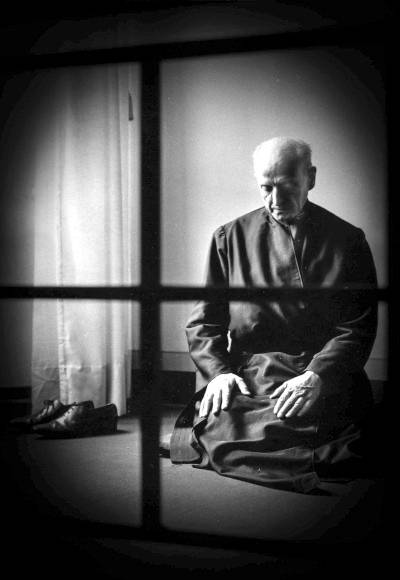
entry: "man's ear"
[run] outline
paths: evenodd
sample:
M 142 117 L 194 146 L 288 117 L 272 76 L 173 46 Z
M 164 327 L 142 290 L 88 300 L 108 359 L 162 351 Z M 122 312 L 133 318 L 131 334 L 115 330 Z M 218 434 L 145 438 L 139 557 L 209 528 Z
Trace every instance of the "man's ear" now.
M 316 168 L 315 166 L 311 166 L 308 170 L 309 182 L 309 190 L 313 189 L 315 185 L 316 177 Z

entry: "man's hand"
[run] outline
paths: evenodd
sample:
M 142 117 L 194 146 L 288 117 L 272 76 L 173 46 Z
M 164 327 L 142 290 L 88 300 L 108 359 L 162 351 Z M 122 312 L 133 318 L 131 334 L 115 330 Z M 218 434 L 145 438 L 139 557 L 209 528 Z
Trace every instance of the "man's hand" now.
M 207 417 L 211 409 L 214 414 L 219 413 L 220 409 L 224 410 L 228 408 L 231 398 L 233 390 L 237 387 L 244 395 L 251 395 L 250 391 L 242 378 L 233 373 L 227 373 L 225 374 L 221 374 L 212 379 L 208 385 L 200 406 L 199 415 L 202 417 Z
M 310 370 L 303 373 L 303 374 L 284 382 L 281 386 L 277 388 L 271 396 L 271 398 L 275 398 L 279 397 L 275 405 L 274 412 L 278 418 L 289 418 L 300 414 L 303 415 L 314 403 L 319 398 L 321 391 L 322 381 L 318 375 Z

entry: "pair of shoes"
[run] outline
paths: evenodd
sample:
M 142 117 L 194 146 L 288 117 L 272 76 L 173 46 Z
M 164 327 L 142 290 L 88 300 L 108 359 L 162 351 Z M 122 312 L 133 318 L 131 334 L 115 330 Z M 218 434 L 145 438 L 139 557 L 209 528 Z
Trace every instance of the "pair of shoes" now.
M 49 438 L 65 438 L 82 437 L 115 433 L 117 429 L 117 423 L 118 415 L 116 405 L 112 403 L 102 407 L 94 408 L 93 404 L 90 400 L 91 405 L 83 403 L 74 403 L 60 416 L 47 423 L 36 425 L 32 428 L 34 432 Z
M 33 414 L 15 418 L 10 421 L 10 425 L 26 431 L 31 431 L 34 426 L 47 423 L 60 417 L 69 409 L 74 405 L 84 406 L 88 408 L 94 408 L 93 401 L 87 401 L 65 405 L 57 399 L 51 400 L 52 399 L 43 401 L 43 408 Z

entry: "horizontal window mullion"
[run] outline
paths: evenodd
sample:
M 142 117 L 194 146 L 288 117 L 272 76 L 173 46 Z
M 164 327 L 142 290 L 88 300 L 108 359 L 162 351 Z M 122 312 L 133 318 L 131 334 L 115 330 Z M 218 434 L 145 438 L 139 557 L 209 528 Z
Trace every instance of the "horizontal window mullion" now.
M 164 301 L 217 300 L 243 301 L 257 299 L 283 300 L 287 301 L 295 299 L 312 300 L 318 297 L 345 296 L 361 297 L 385 301 L 389 301 L 389 292 L 387 288 L 374 288 L 366 286 L 352 287 L 314 287 L 304 288 L 284 287 L 264 288 L 260 287 L 244 288 L 237 287 L 233 288 L 177 286 L 161 286 L 157 287 L 135 286 L 84 286 L 2 286 L 0 290 L 0 299 L 88 299 L 111 300 L 128 300 L 141 301 L 145 300 Z
M 177 42 L 155 43 L 143 45 L 97 49 L 90 49 L 82 51 L 69 51 L 46 54 L 35 54 L 17 55 L 9 62 L 6 58 L 0 66 L 4 70 L 36 70 L 69 66 L 97 65 L 113 63 L 134 62 L 144 62 L 150 60 L 160 60 L 189 58 L 196 57 L 242 53 L 266 50 L 287 49 L 296 49 L 325 46 L 344 47 L 351 47 L 356 48 L 365 44 L 370 44 L 372 39 L 385 37 L 387 23 L 381 19 L 375 22 L 361 25 L 329 25 L 312 30 L 297 30 L 271 34 Z

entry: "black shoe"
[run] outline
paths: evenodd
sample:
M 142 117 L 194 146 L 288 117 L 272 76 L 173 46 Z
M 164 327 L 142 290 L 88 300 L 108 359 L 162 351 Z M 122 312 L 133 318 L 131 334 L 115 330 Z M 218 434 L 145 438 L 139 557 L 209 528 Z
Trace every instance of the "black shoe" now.
M 62 416 L 64 413 L 74 405 L 83 406 L 89 408 L 94 408 L 94 405 L 92 401 L 87 401 L 65 405 L 57 399 L 52 400 L 45 400 L 43 408 L 34 414 L 15 418 L 10 421 L 10 425 L 29 431 L 36 425 L 47 423 Z
M 116 432 L 118 415 L 116 406 L 112 404 L 96 408 L 92 408 L 74 403 L 61 417 L 44 424 L 33 426 L 34 432 L 50 438 L 79 437 L 108 434 Z

